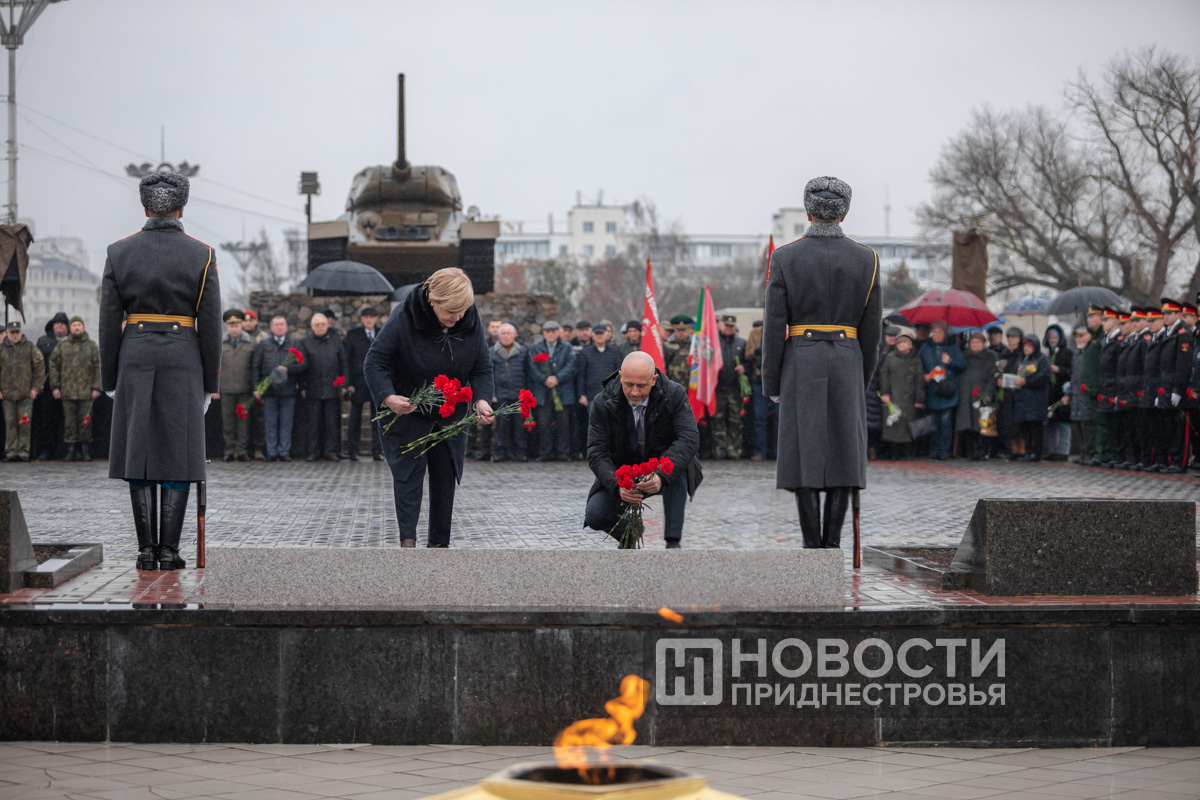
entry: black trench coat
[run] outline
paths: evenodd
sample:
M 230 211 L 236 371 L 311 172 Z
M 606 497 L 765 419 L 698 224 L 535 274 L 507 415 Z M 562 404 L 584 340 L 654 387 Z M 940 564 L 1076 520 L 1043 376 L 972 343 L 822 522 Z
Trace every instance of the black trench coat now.
M 384 399 L 393 394 L 409 397 L 424 384 L 430 384 L 440 374 L 459 379 L 463 386 L 470 386 L 473 393 L 472 403 L 458 404 L 452 417 L 443 420 L 435 407 L 429 416 L 416 412 L 401 416 L 383 438 L 384 452 L 396 481 L 405 481 L 424 458 L 400 452 L 404 445 L 470 413 L 476 401 L 483 399 L 489 402 L 494 395 L 494 380 L 489 350 L 476 308 L 472 306 L 453 328 L 444 332 L 428 299 L 426 289 L 411 291 L 396 309 L 368 352 L 364 364 L 364 375 L 376 407 L 382 409 Z M 467 436 L 466 432 L 447 443 L 454 459 L 457 480 L 461 482 Z
M 220 286 L 212 247 L 184 234 L 180 223 L 169 226 L 152 218 L 143 231 L 110 245 L 102 283 L 99 334 L 102 389 L 114 391 L 109 467 L 110 479 L 195 482 L 205 480 L 204 394 L 218 392 L 222 334 Z M 197 318 L 194 328 L 164 322 L 130 323 L 122 333 L 121 324 L 127 314 L 156 314 Z
M 762 367 L 764 395 L 780 396 L 777 462 L 777 489 L 847 487 L 865 488 L 867 453 L 865 389 L 875 368 L 882 326 L 877 256 L 872 249 L 845 238 L 836 224 L 812 225 L 808 236 L 774 251 L 766 296 Z M 784 339 L 789 326 L 800 324 L 842 325 L 857 329 L 857 339 L 821 340 L 797 336 Z

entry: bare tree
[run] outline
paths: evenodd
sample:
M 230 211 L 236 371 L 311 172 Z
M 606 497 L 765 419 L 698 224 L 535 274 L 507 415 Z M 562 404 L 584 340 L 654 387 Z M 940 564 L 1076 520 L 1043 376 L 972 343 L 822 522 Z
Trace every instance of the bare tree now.
M 1195 63 L 1149 51 L 1118 59 L 1108 67 L 1102 87 L 1082 77 L 1069 86 L 1070 114 L 1058 114 L 1041 107 L 1000 113 L 986 108 L 974 112 L 968 127 L 948 142 L 931 173 L 935 198 L 917 211 L 927 236 L 944 240 L 955 230 L 975 226 L 1016 258 L 997 262 L 991 280 L 999 290 L 1032 283 L 1062 289 L 1082 283 L 1103 285 L 1136 300 L 1156 300 L 1170 281 L 1173 270 L 1200 233 L 1200 224 L 1193 217 L 1200 205 L 1195 180 L 1200 83 Z M 1200 282 L 1200 261 L 1194 265 L 1191 283 Z
M 263 246 L 259 249 L 251 263 L 248 278 L 247 293 L 260 292 L 278 293 L 285 279 L 285 275 L 279 256 L 274 249 L 264 228 L 260 232 L 260 242 Z

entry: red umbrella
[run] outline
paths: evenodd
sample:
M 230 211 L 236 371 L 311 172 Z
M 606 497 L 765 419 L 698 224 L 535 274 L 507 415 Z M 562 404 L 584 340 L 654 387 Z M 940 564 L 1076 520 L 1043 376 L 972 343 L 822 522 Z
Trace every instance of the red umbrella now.
M 998 320 L 981 299 L 967 291 L 949 289 L 930 291 L 902 306 L 898 311 L 912 324 L 929 324 L 940 319 L 953 327 L 979 327 Z

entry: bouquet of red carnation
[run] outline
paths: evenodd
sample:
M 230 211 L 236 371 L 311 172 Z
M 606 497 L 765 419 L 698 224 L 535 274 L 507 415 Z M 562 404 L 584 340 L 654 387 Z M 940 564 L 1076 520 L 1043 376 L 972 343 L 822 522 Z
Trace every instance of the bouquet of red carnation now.
M 335 378 L 332 385 L 335 387 L 344 387 L 346 383 L 346 380 L 344 376 L 339 375 L 339 376 Z
M 17 423 L 18 427 L 32 424 L 29 415 L 32 413 L 33 399 L 27 399 L 23 405 L 21 416 Z
M 419 413 L 430 415 L 435 407 L 440 407 L 440 415 L 446 419 L 453 414 L 454 406 L 459 402 L 469 402 L 472 398 L 472 390 L 468 387 L 462 387 L 459 379 L 452 379 L 443 374 L 436 376 L 432 384 L 423 384 L 407 400 L 416 407 Z M 391 410 L 384 408 L 372 421 L 388 420 L 382 431 L 387 434 L 398 418 Z
M 289 348 L 289 354 L 279 366 L 288 367 L 294 364 L 304 364 L 304 358 L 302 352 L 295 348 Z M 261 396 L 263 396 L 272 383 L 271 377 L 269 374 L 261 380 L 254 390 Z
M 235 407 L 235 412 L 238 417 L 243 421 L 247 419 L 248 415 L 247 410 L 245 406 L 241 404 L 237 404 Z
M 84 415 L 81 424 L 83 427 L 87 427 L 91 425 L 91 421 L 92 419 L 90 415 Z
M 627 503 L 620 517 L 609 533 L 618 539 L 621 549 L 639 549 L 642 545 L 642 537 L 644 532 L 643 511 L 643 503 Z M 637 484 L 656 474 L 668 476 L 674 471 L 674 465 L 669 457 L 653 458 L 641 464 L 620 466 L 616 471 L 616 476 L 619 487 L 627 491 L 637 491 Z M 618 537 L 617 530 L 623 531 Z
M 553 374 L 553 368 L 550 362 L 551 357 L 549 353 L 540 353 L 532 357 L 533 363 L 538 364 L 545 375 L 550 376 Z M 563 411 L 563 406 L 557 391 L 557 387 L 549 388 L 554 411 Z

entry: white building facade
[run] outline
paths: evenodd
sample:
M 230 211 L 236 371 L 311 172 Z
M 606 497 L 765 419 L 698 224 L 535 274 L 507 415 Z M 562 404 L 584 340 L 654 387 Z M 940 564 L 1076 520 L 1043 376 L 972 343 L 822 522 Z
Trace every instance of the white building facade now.
M 69 317 L 79 315 L 84 321 L 85 327 L 92 339 L 97 336 L 99 313 L 99 292 L 100 278 L 90 271 L 88 255 L 81 239 L 65 237 L 44 237 L 30 246 L 24 302 L 26 336 L 34 340 L 41 336 L 45 325 L 60 310 Z

